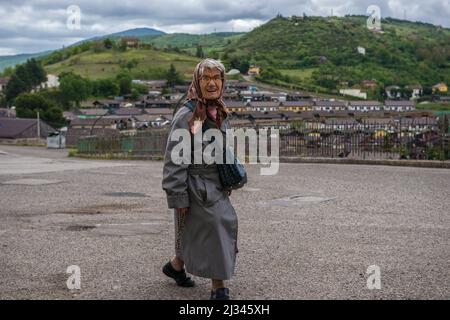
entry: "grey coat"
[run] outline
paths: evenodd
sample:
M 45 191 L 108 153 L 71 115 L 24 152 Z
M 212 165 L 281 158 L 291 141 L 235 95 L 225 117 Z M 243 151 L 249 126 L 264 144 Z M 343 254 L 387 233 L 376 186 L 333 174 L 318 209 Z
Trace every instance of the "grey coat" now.
M 177 214 L 176 210 L 174 210 L 175 223 L 176 249 L 176 255 L 185 262 L 186 271 L 194 275 L 211 279 L 224 280 L 230 279 L 234 273 L 237 249 L 238 222 L 237 216 L 226 191 L 221 190 L 220 178 L 215 164 L 203 165 L 174 164 L 171 160 L 171 152 L 173 147 L 179 143 L 170 141 L 170 136 L 175 129 L 182 128 L 189 130 L 188 120 L 193 113 L 184 105 L 174 116 L 165 153 L 162 186 L 166 193 L 169 208 L 178 208 L 189 207 L 188 213 L 184 217 Z M 221 130 L 225 136 L 225 129 L 229 127 L 228 119 L 224 119 Z M 209 143 L 203 142 L 203 148 Z

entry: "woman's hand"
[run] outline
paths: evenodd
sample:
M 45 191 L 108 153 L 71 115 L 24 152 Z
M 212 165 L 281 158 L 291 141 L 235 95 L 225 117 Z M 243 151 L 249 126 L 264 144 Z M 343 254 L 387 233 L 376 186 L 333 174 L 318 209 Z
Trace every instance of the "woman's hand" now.
M 178 214 L 185 214 L 187 213 L 189 208 L 187 207 L 185 208 L 178 208 L 176 209 Z

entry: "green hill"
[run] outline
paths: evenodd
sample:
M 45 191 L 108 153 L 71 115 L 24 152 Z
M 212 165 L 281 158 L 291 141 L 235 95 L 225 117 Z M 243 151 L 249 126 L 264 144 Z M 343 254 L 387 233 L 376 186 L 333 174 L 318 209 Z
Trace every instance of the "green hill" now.
M 80 41 L 73 44 L 70 46 L 78 46 L 85 42 L 90 42 L 107 38 L 113 39 L 117 40 L 123 37 L 136 37 L 141 39 L 146 38 L 156 37 L 167 34 L 162 31 L 150 28 L 136 28 L 130 29 L 124 31 L 96 37 L 91 38 Z M 13 67 L 16 65 L 24 63 L 27 60 L 33 58 L 43 57 L 47 56 L 57 50 L 50 50 L 46 51 L 32 54 L 22 54 L 7 56 L 0 56 L 0 72 L 9 67 Z
M 207 35 L 180 34 L 146 35 L 138 37 L 141 44 L 138 49 L 121 50 L 116 46 L 121 42 L 113 37 L 109 38 L 118 43 L 112 48 L 96 48 L 96 42 L 101 43 L 100 39 L 83 42 L 56 52 L 41 59 L 48 73 L 57 74 L 62 72 L 71 71 L 89 79 L 113 78 L 124 69 L 128 69 L 133 77 L 145 79 L 163 77 L 164 72 L 168 69 L 172 62 L 178 72 L 187 79 L 192 78 L 192 72 L 199 59 L 195 55 L 198 45 L 202 46 L 203 50 L 206 55 L 218 58 L 220 52 L 224 51 L 227 45 L 234 43 L 243 34 L 235 33 L 215 33 Z
M 260 64 L 266 71 L 266 80 L 299 84 L 309 88 L 322 87 L 335 91 L 341 82 L 348 82 L 350 86 L 366 79 L 373 79 L 383 85 L 396 84 L 403 85 L 420 83 L 424 86 L 430 86 L 440 81 L 450 82 L 450 30 L 429 24 L 391 19 L 383 19 L 381 27 L 384 33 L 374 33 L 366 28 L 366 16 L 326 17 L 294 17 L 286 18 L 279 16 L 243 36 L 225 50 L 227 60 Z M 365 48 L 366 55 L 359 54 L 357 50 L 359 46 Z
M 192 72 L 195 66 L 198 62 L 198 58 L 180 54 L 151 49 L 129 49 L 123 52 L 112 49 L 101 52 L 95 52 L 91 50 L 76 54 L 65 60 L 45 66 L 46 72 L 54 74 L 58 74 L 62 72 L 71 71 L 84 77 L 91 79 L 113 78 L 124 69 L 129 70 L 131 75 L 135 78 L 162 78 L 164 73 L 169 67 L 172 62 L 179 73 L 186 78 L 192 77 Z M 126 64 L 133 61 L 132 67 L 128 68 Z

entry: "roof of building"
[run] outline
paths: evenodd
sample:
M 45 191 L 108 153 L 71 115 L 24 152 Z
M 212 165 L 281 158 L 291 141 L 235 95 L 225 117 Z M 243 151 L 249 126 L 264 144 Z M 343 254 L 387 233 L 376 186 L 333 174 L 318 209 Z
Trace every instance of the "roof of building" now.
M 0 77 L 0 85 L 5 85 L 9 82 L 10 78 L 11 77 Z
M 415 106 L 415 105 L 414 101 L 408 100 L 386 100 L 385 102 L 385 106 L 391 107 L 400 106 L 398 107 L 405 106 Z
M 107 114 L 108 112 L 108 110 L 107 109 L 99 108 L 82 108 L 78 110 L 80 110 L 81 114 L 86 115 L 94 115 L 98 116 Z
M 347 106 L 347 102 L 346 102 L 339 100 L 334 101 L 326 100 L 318 100 L 320 101 L 315 101 L 315 105 L 321 107 L 343 107 Z
M 167 85 L 167 80 L 150 80 L 145 82 L 148 86 L 155 87 L 163 87 Z
M 359 100 L 357 101 L 350 101 L 349 104 L 351 106 L 381 106 L 382 104 L 382 103 L 378 101 L 373 101 Z
M 279 107 L 280 103 L 279 102 L 269 101 L 251 101 L 250 103 L 250 107 Z
M 115 123 L 119 120 L 122 119 L 119 117 L 104 117 L 100 118 L 79 118 L 73 119 L 70 123 L 70 127 L 77 125 L 86 126 L 91 126 L 95 123 L 96 126 L 101 126 L 110 125 Z M 125 119 L 127 119 L 127 117 L 122 118 Z
M 243 108 L 247 106 L 247 103 L 242 101 L 225 101 L 225 105 L 228 107 L 233 108 L 239 108 L 237 107 Z
M 33 126 L 37 125 L 37 119 L 17 118 L 10 118 L 4 117 L 6 118 L 0 118 L 0 138 L 14 138 L 21 134 L 24 131 Z M 45 124 L 48 126 L 41 118 L 39 122 Z M 52 129 L 55 131 L 57 130 Z
M 296 101 L 285 101 L 281 102 L 281 105 L 287 107 L 307 106 L 311 106 L 314 104 L 313 101 L 309 100 L 300 100 Z
M 128 108 L 120 108 L 115 110 L 114 113 L 114 114 L 119 115 L 139 115 L 143 113 L 143 110 L 138 108 L 130 107 Z
M 172 115 L 174 110 L 170 108 L 147 108 L 146 111 L 147 114 L 158 115 Z

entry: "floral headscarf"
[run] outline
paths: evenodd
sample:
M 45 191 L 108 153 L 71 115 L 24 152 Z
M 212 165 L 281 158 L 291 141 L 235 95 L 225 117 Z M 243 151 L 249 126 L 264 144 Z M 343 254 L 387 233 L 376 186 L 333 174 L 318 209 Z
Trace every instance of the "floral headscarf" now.
M 228 111 L 222 98 L 225 90 L 225 68 L 221 62 L 211 59 L 205 59 L 198 63 L 193 74 L 193 79 L 188 91 L 188 100 L 196 101 L 196 107 L 192 116 L 189 120 L 189 124 L 192 129 L 194 126 L 194 122 L 199 120 L 203 123 L 206 119 L 207 116 L 206 111 L 208 106 L 213 105 L 217 105 L 217 115 L 215 120 L 217 128 L 221 128 L 222 122 L 228 116 Z M 215 68 L 220 71 L 222 80 L 222 90 L 220 96 L 217 100 L 207 100 L 202 97 L 200 82 L 203 72 L 205 68 Z

